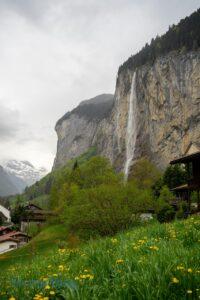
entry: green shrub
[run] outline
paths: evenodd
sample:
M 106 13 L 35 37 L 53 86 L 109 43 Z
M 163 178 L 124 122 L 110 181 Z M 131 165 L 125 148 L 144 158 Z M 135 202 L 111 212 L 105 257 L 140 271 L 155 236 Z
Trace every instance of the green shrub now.
M 166 204 L 157 212 L 157 220 L 161 223 L 168 222 L 172 221 L 175 217 L 175 213 L 174 209 L 170 205 Z

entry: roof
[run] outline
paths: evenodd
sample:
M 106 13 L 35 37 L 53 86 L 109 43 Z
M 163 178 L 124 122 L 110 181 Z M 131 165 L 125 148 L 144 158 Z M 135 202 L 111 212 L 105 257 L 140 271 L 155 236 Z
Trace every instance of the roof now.
M 170 190 L 173 190 L 171 191 L 183 190 L 187 190 L 188 188 L 188 184 L 184 184 L 179 186 L 178 186 Z
M 24 236 L 28 237 L 28 235 L 24 233 L 15 231 L 8 233 L 4 235 L 0 236 L 0 242 L 10 239 L 13 239 L 18 240 L 14 237 L 19 236 Z
M 21 242 L 17 239 L 13 238 L 6 235 L 5 235 L 0 239 L 0 243 L 2 243 L 8 241 L 12 241 L 17 243 Z
M 33 208 L 38 210 L 42 210 L 43 209 L 38 206 L 32 203 L 30 203 L 24 207 L 25 209 L 30 210 L 30 208 Z
M 11 226 L 0 226 L 0 232 L 5 230 L 8 229 L 11 231 L 12 231 Z
M 183 163 L 189 162 L 195 159 L 200 159 L 200 151 L 197 152 L 183 156 L 182 157 L 171 161 L 170 164 Z

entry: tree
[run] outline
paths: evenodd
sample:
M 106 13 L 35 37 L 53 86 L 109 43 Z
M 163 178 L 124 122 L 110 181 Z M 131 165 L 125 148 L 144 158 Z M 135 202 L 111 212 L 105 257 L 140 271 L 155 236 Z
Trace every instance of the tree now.
M 182 184 L 186 183 L 187 179 L 187 173 L 184 167 L 181 165 L 175 164 L 177 165 L 172 165 L 168 166 L 165 172 L 164 171 L 163 180 L 163 184 L 168 186 L 169 189 L 172 189 Z
M 142 158 L 135 163 L 137 164 L 134 164 L 133 169 L 130 176 L 130 181 L 134 181 L 139 188 L 144 189 L 148 189 L 152 187 L 158 180 L 161 176 L 161 174 L 159 170 L 155 167 L 155 165 L 146 159 L 144 158 Z

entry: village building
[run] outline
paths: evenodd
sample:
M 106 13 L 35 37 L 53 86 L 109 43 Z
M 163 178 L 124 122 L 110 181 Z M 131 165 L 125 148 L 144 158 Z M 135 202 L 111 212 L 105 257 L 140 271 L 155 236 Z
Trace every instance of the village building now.
M 29 226 L 34 223 L 35 224 L 39 227 L 40 227 L 46 222 L 48 218 L 54 215 L 54 214 L 52 211 L 44 210 L 38 206 L 31 203 L 24 207 L 24 213 L 21 219 L 21 221 L 20 230 L 24 232 L 28 230 Z
M 2 226 L 1 228 L 0 226 L 0 254 L 10 251 L 23 246 L 24 245 L 29 241 L 30 237 L 26 234 L 19 231 L 14 231 L 10 228 L 12 227 L 6 227 Z
M 197 194 L 198 210 L 200 210 L 200 150 L 197 146 L 193 145 L 190 145 L 185 154 L 185 155 L 170 162 L 171 165 L 178 164 L 184 164 L 187 171 L 187 182 L 184 184 L 180 186 L 175 187 L 173 190 L 177 195 L 177 196 L 183 200 L 189 201 L 188 202 L 190 207 L 191 197 L 191 193 L 195 191 Z
M 0 216 L 2 219 L 4 224 L 5 223 L 9 223 L 11 222 L 11 218 L 10 211 L 6 208 L 4 206 L 0 205 Z

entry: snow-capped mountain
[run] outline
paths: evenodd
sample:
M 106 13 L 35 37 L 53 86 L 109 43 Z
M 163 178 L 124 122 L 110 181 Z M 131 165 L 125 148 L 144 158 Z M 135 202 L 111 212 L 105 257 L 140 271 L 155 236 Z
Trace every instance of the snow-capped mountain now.
M 31 163 L 27 161 L 10 160 L 6 162 L 5 162 L 3 166 L 5 171 L 10 175 L 13 175 L 24 182 L 25 182 L 25 186 L 29 186 L 33 184 L 37 181 L 39 180 L 47 174 L 47 170 L 44 168 L 40 168 L 38 169 L 34 167 Z
M 16 181 L 15 182 L 15 177 L 14 175 L 10 175 L 6 172 L 2 166 L 0 166 L 0 196 L 2 196 L 2 197 L 16 194 L 21 193 L 25 187 L 25 183 L 16 177 Z

